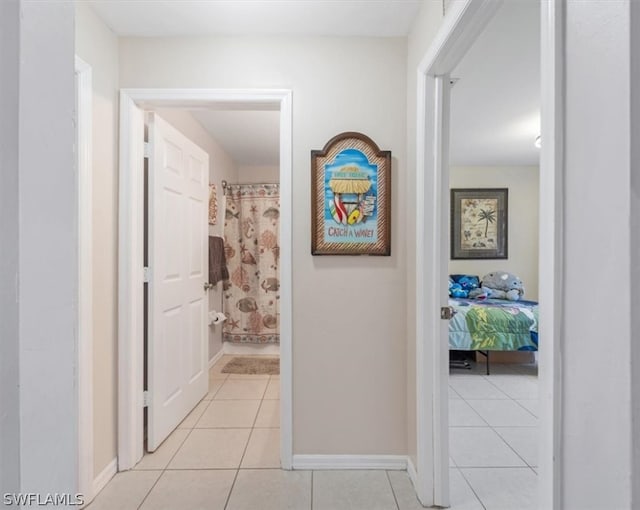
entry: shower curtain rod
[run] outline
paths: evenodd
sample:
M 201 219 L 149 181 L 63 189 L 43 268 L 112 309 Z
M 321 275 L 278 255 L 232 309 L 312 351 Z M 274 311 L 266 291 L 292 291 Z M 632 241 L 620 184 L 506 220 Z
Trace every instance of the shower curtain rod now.
M 244 183 L 228 184 L 226 180 L 222 180 L 222 182 L 221 182 L 223 190 L 231 186 L 245 185 L 246 186 L 256 186 L 275 185 L 279 185 L 279 183 L 277 182 L 265 183 Z

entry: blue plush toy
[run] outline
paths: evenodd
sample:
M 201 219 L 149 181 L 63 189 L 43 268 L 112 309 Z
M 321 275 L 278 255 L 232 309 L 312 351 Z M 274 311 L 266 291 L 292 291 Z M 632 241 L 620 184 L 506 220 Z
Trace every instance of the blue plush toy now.
M 479 280 L 477 276 L 465 275 L 451 275 L 449 278 L 449 296 L 456 298 L 467 298 L 472 290 L 478 288 L 479 284 Z

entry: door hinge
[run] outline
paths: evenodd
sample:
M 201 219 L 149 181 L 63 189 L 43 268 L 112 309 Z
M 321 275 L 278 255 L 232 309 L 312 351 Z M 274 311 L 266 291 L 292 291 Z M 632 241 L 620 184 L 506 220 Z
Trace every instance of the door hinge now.
M 149 142 L 144 142 L 144 157 L 145 159 L 149 159 L 151 154 L 151 150 Z
M 143 407 L 148 407 L 150 398 L 149 391 L 145 390 L 144 392 L 143 390 Z
M 150 281 L 151 275 L 150 268 L 148 267 L 144 267 L 143 270 L 143 282 L 145 283 L 149 283 Z
M 453 318 L 454 314 L 456 313 L 454 309 L 453 308 L 449 306 L 444 306 L 446 307 L 441 307 L 440 311 L 440 315 L 441 319 L 445 320 L 449 320 Z

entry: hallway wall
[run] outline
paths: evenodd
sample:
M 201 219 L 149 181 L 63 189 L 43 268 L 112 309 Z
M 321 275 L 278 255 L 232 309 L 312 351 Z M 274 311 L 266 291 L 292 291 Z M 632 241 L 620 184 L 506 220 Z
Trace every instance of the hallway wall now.
M 93 201 L 93 336 L 94 430 L 94 477 L 98 476 L 117 456 L 117 281 L 117 242 L 118 212 L 114 206 L 117 202 L 118 188 L 118 44 L 116 35 L 99 19 L 85 2 L 76 2 L 75 42 L 77 55 L 92 67 L 93 109 L 92 157 Z
M 74 72 L 73 5 L 67 2 L 35 2 L 8 0 L 0 8 L 0 83 L 1 109 L 0 230 L 0 489 L 4 500 L 10 500 L 19 494 L 74 493 L 77 486 L 77 370 L 78 283 L 77 186 L 74 121 Z
M 405 254 L 406 190 L 406 40 L 369 38 L 203 37 L 195 38 L 123 38 L 120 42 L 120 87 L 284 88 L 293 90 L 293 272 L 294 454 L 406 454 L 405 356 L 406 336 Z M 310 253 L 310 150 L 319 149 L 338 132 L 359 130 L 393 153 L 392 248 L 390 257 L 312 257 Z

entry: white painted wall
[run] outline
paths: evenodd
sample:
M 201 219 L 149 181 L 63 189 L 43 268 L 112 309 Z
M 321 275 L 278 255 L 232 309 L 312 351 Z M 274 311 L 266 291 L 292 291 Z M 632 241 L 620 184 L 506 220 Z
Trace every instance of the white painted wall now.
M 562 483 L 562 508 L 566 510 L 611 509 L 631 508 L 631 477 L 632 433 L 637 436 L 638 430 L 631 430 L 631 313 L 630 289 L 635 284 L 630 278 L 630 161 L 631 147 L 638 142 L 630 137 L 630 51 L 629 0 L 610 2 L 567 1 L 566 38 L 566 136 L 565 222 L 564 235 L 565 257 L 564 336 L 562 340 L 563 402 L 563 422 L 561 443 Z
M 94 363 L 93 367 L 94 387 L 94 472 L 97 477 L 116 456 L 117 432 L 116 427 L 117 391 L 115 383 L 117 376 L 117 244 L 112 237 L 118 226 L 117 210 L 113 207 L 117 202 L 118 149 L 117 144 L 118 92 L 118 39 L 85 2 L 76 2 L 75 44 L 76 54 L 92 67 L 93 105 L 93 131 L 92 135 L 93 163 L 92 173 L 93 183 L 93 333 L 94 343 L 93 347 Z
M 449 265 L 449 274 L 475 274 L 481 278 L 486 274 L 495 270 L 508 271 L 520 277 L 525 285 L 525 299 L 538 300 L 538 243 L 539 223 L 538 219 L 539 203 L 539 167 L 452 167 L 450 175 L 450 188 L 508 188 L 508 259 L 494 260 L 450 260 Z
M 0 494 L 18 492 L 20 485 L 20 426 L 19 415 L 20 401 L 18 368 L 19 364 L 19 311 L 17 277 L 19 271 L 18 228 L 19 209 L 18 196 L 18 185 L 19 67 L 20 50 L 19 45 L 20 13 L 18 0 L 0 1 L 0 97 L 0 191 L 0 323 L 2 327 L 2 337 L 0 343 Z
M 640 4 L 636 2 L 631 2 L 631 28 L 630 33 L 631 91 L 631 140 L 640 140 Z M 640 281 L 640 145 L 636 143 L 631 143 L 631 177 L 630 181 L 631 197 L 631 268 L 629 282 L 635 282 Z M 636 367 L 640 367 L 640 314 L 631 313 L 631 363 L 632 419 L 632 431 L 640 430 L 640 370 Z M 632 434 L 632 507 L 640 507 L 640 438 L 639 434 Z M 640 286 L 631 285 L 631 303 L 640 303 Z
M 19 317 L 19 378 L 20 408 L 9 408 L 8 412 L 19 413 L 20 436 L 10 438 L 20 445 L 20 461 L 14 468 L 20 472 L 20 488 L 22 492 L 65 492 L 74 493 L 77 487 L 77 381 L 75 375 L 77 348 L 77 245 L 76 158 L 74 154 L 74 4 L 67 2 L 42 2 L 22 0 L 19 27 L 19 125 L 13 127 L 18 133 L 18 166 L 2 170 L 13 173 L 9 183 L 15 186 L 15 173 L 18 179 L 19 264 L 17 278 Z M 11 225 L 15 225 L 15 216 L 10 216 Z
M 244 165 L 240 165 L 238 168 L 238 177 L 236 182 L 241 184 L 254 183 L 278 183 L 280 179 L 279 174 L 279 167 L 270 165 L 260 165 L 258 166 L 254 165 L 250 166 Z
M 409 211 L 416 211 L 416 175 L 417 77 L 417 67 L 439 29 L 443 17 L 441 0 L 424 0 L 419 14 L 415 20 L 408 38 L 407 59 L 407 89 L 406 93 L 407 109 L 407 175 L 404 207 Z M 416 319 L 415 305 L 416 293 L 415 279 L 416 271 L 415 262 L 416 244 L 415 239 L 416 223 L 415 214 L 408 214 L 406 218 L 407 239 L 406 258 L 406 277 L 405 298 L 408 305 L 405 312 L 407 327 L 407 360 L 406 381 L 408 452 L 414 464 L 417 465 L 416 424 L 416 333 L 415 329 Z
M 216 189 L 218 209 L 218 220 L 216 225 L 209 225 L 209 235 L 223 236 L 224 218 L 225 211 L 221 181 L 236 182 L 238 178 L 238 170 L 231 158 L 217 142 L 188 111 L 177 109 L 158 109 L 157 113 L 164 119 L 204 150 L 209 154 L 209 173 L 210 183 L 216 184 Z M 211 359 L 222 350 L 222 325 L 217 326 L 209 326 L 209 358 Z M 209 310 L 222 311 L 222 284 L 218 283 L 213 289 L 209 290 Z
M 406 450 L 406 332 L 405 254 L 406 190 L 406 43 L 405 39 L 335 38 L 245 38 L 222 37 L 218 38 L 121 39 L 120 72 L 122 87 L 285 88 L 293 89 L 293 287 L 293 386 L 294 454 L 404 454 Z M 311 257 L 310 252 L 310 149 L 321 149 L 337 132 L 359 130 L 373 138 L 383 148 L 393 151 L 392 257 Z

